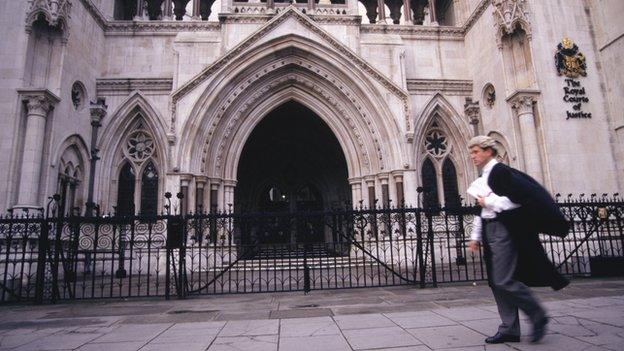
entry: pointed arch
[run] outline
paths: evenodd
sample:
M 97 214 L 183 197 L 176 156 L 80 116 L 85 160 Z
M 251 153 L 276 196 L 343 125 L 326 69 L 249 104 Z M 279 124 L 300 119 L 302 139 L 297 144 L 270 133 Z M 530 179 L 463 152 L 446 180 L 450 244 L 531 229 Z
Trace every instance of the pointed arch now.
M 54 178 L 56 183 L 54 191 L 61 196 L 60 202 L 59 214 L 64 215 L 68 215 L 74 213 L 73 208 L 81 209 L 86 201 L 85 197 L 86 177 L 89 173 L 89 155 L 87 147 L 82 137 L 77 134 L 73 134 L 64 139 L 53 152 L 52 160 L 53 160 L 52 166 L 56 168 L 57 171 Z
M 306 38 L 293 34 L 288 34 L 261 44 L 229 62 L 211 77 L 214 84 L 207 84 L 200 97 L 193 103 L 190 115 L 182 127 L 177 159 L 180 169 L 186 172 L 224 179 L 234 179 L 229 162 L 238 159 L 229 157 L 233 152 L 231 146 L 243 143 L 248 127 L 252 127 L 272 108 L 287 99 L 295 100 L 305 105 L 321 117 L 336 136 L 348 161 L 349 178 L 399 168 L 404 162 L 403 153 L 397 135 L 401 135 L 401 129 L 388 104 L 368 77 L 356 67 L 346 65 L 343 57 L 332 49 Z M 261 99 L 284 93 L 281 101 L 274 100 L 274 105 L 268 106 Z M 197 153 L 198 145 L 205 145 L 201 154 Z M 253 113 L 254 123 L 247 123 Z
M 166 173 L 167 137 L 164 120 L 152 105 L 140 91 L 134 91 L 129 96 L 115 111 L 110 117 L 110 123 L 104 128 L 99 144 L 102 157 L 102 167 L 98 167 L 99 179 L 97 192 L 100 196 L 102 208 L 112 211 L 112 207 L 118 205 L 118 185 L 121 170 L 128 158 L 125 149 L 130 138 L 142 132 L 149 136 L 151 152 L 138 162 L 131 162 L 137 183 L 140 182 L 142 172 L 147 162 L 154 162 L 159 174 Z M 164 189 L 164 177 L 159 177 L 158 189 Z M 140 210 L 138 200 L 135 195 L 135 210 Z M 135 193 L 140 194 L 139 188 L 140 184 L 135 184 Z M 158 195 L 158 207 L 162 203 Z
M 469 182 L 476 174 L 474 167 L 469 160 L 465 146 L 472 135 L 467 121 L 458 113 L 447 99 L 441 94 L 437 92 L 427 103 L 414 123 L 415 129 L 414 146 L 414 155 L 416 168 L 419 173 L 423 171 L 422 167 L 427 161 L 432 162 L 436 171 L 439 204 L 449 202 L 446 195 L 450 192 L 461 194 L 468 186 Z M 446 150 L 434 157 L 427 152 L 425 145 L 435 144 L 436 140 L 427 140 L 430 133 L 435 131 L 440 131 L 440 137 L 445 139 Z M 452 161 L 457 185 L 445 184 L 444 164 Z M 418 179 L 424 180 L 422 173 Z M 454 189 L 446 189 L 447 185 Z

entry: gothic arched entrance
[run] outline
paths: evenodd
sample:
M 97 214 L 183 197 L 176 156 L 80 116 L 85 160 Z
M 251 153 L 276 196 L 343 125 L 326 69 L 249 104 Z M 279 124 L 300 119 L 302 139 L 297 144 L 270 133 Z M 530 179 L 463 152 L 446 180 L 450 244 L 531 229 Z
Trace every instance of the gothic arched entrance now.
M 322 243 L 332 239 L 326 237 L 322 216 L 318 215 L 319 221 L 309 220 L 322 211 L 342 204 L 351 198 L 346 160 L 338 141 L 329 128 L 315 113 L 300 103 L 289 101 L 274 109 L 255 127 L 245 144 L 238 164 L 235 200 L 237 209 L 246 212 L 271 212 L 277 216 L 271 223 L 264 223 L 246 234 L 250 238 L 241 238 L 246 242 L 252 242 L 264 244 L 297 244 Z M 296 218 L 305 218 L 309 219 L 302 222 Z

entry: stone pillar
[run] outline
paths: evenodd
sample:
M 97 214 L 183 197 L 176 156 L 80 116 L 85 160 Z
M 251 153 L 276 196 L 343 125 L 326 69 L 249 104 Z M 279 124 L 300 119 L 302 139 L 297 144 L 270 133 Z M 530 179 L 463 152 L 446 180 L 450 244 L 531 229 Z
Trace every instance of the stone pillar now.
M 142 20 L 143 20 L 144 1 L 145 0 L 137 0 L 137 8 L 136 13 L 134 19 L 135 21 Z
M 210 210 L 211 212 L 215 212 L 219 210 L 219 202 L 218 198 L 219 192 L 219 184 L 217 183 L 211 182 L 210 187 Z
M 438 25 L 437 18 L 435 3 L 435 0 L 428 0 L 429 2 L 429 12 L 431 23 L 431 25 Z
M 172 0 L 164 0 L 163 17 L 163 19 L 171 20 L 172 18 Z
M 476 136 L 480 134 L 480 119 L 481 121 L 479 102 L 473 102 L 471 97 L 466 97 L 464 107 L 464 111 L 465 115 L 473 129 L 473 136 Z
M 192 0 L 192 19 L 195 20 L 201 20 L 200 9 L 200 0 Z
M 236 180 L 225 180 L 224 183 L 224 208 L 227 212 L 234 209 L 234 195 L 236 184 Z
M 385 4 L 384 0 L 378 0 L 378 15 L 379 19 L 377 23 L 384 24 L 386 24 Z
M 388 174 L 380 174 L 379 177 L 381 185 L 381 190 L 382 196 L 381 207 L 384 208 L 389 208 L 390 206 L 389 186 L 388 179 Z
M 404 207 L 405 203 L 404 197 L 403 176 L 402 172 L 393 172 L 393 176 L 395 184 L 396 190 L 396 202 L 397 200 L 396 206 L 399 207 Z
M 404 19 L 406 24 L 413 24 L 412 13 L 410 4 L 410 0 L 403 0 L 403 11 Z
M 539 148 L 539 142 L 535 123 L 534 108 L 539 92 L 516 92 L 508 99 L 517 118 L 519 123 L 522 145 L 524 159 L 525 171 L 539 182 L 543 182 L 544 177 L 543 173 Z
M 366 182 L 368 198 L 368 208 L 373 210 L 376 206 L 375 202 L 376 198 L 375 187 L 375 181 L 373 177 L 367 177 Z
M 349 182 L 351 186 L 352 194 L 352 207 L 357 209 L 360 205 L 360 201 L 362 200 L 362 188 L 361 179 L 359 178 L 352 178 L 354 179 L 349 179 Z
M 210 209 L 209 207 L 205 207 L 205 188 L 208 181 L 207 177 L 203 176 L 196 176 L 195 181 L 195 211 L 199 213 L 205 211 L 209 211 Z
M 86 216 L 95 216 L 94 210 L 96 205 L 93 199 L 94 197 L 94 191 L 96 168 L 97 161 L 99 160 L 99 149 L 97 149 L 97 145 L 98 131 L 101 126 L 101 121 L 105 116 L 107 112 L 107 106 L 103 98 L 98 98 L 96 102 L 91 102 L 90 109 L 92 132 L 91 136 L 90 161 L 88 191 L 86 207 Z
M 183 215 L 188 213 L 190 197 L 189 198 L 189 193 L 190 177 L 188 176 L 184 176 L 180 178 L 180 191 L 183 197 L 180 200 L 180 214 L 184 214 Z
M 18 204 L 14 207 L 23 209 L 32 208 L 40 208 L 41 204 L 39 196 L 39 192 L 45 134 L 46 119 L 53 106 L 60 100 L 47 90 L 31 90 L 27 91 L 18 91 L 22 96 L 22 100 L 26 105 L 27 116 L 26 117 L 25 134 L 18 194 Z

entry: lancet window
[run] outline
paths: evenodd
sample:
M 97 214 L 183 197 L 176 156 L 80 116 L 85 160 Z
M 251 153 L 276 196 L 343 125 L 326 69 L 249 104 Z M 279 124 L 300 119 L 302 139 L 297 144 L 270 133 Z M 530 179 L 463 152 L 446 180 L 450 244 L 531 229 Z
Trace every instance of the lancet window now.
M 437 122 L 433 122 L 426 134 L 422 146 L 425 156 L 421 166 L 421 180 L 424 192 L 423 197 L 423 207 L 437 207 L 442 205 L 448 207 L 455 207 L 460 204 L 460 200 L 456 168 L 455 163 L 452 158 L 452 145 L 446 133 L 442 130 Z
M 156 159 L 156 144 L 152 135 L 144 126 L 140 121 L 131 133 L 126 136 L 122 149 L 123 158 L 122 165 L 119 170 L 118 180 L 116 213 L 119 215 L 131 215 L 137 213 L 144 215 L 156 215 L 158 207 L 158 197 L 159 175 Z

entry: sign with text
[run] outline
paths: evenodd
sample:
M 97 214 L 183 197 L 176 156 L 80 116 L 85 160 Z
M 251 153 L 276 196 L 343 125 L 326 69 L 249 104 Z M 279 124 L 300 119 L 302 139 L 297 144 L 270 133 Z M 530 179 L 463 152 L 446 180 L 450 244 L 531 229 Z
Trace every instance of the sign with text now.
M 589 103 L 589 99 L 586 95 L 585 87 L 582 86 L 580 81 L 575 79 L 569 78 L 565 78 L 565 84 L 563 88 L 564 94 L 563 100 L 571 105 L 571 110 L 566 110 L 566 119 L 578 119 L 583 118 L 588 119 L 592 117 L 591 113 L 583 111 L 583 103 Z

